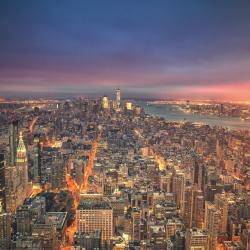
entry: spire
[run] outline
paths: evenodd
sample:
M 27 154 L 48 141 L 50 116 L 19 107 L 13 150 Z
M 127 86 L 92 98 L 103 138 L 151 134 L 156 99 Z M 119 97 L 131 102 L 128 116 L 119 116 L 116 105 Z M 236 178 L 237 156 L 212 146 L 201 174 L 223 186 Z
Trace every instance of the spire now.
M 27 162 L 27 154 L 25 145 L 23 139 L 23 135 L 21 131 L 19 134 L 19 141 L 17 149 L 17 157 L 16 162 L 18 163 L 22 163 Z

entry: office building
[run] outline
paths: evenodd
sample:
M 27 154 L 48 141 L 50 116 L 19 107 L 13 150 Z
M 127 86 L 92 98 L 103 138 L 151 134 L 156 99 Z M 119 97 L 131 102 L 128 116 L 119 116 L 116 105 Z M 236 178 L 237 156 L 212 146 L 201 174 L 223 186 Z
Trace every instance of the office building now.
M 133 107 L 133 106 L 132 102 L 126 102 L 126 105 L 125 106 L 127 111 L 132 111 Z
M 132 240 L 136 241 L 140 241 L 140 231 L 141 217 L 141 213 L 140 209 L 133 208 L 132 215 L 131 213 L 132 219 Z
M 168 219 L 166 223 L 166 239 L 169 240 L 174 236 L 175 236 L 175 235 L 177 231 L 181 231 L 181 230 L 183 226 L 182 222 L 178 219 Z
M 18 205 L 22 205 L 17 203 L 17 170 L 15 166 L 6 166 L 5 169 L 5 196 L 6 208 L 6 212 L 9 213 L 14 214 Z
M 109 98 L 107 96 L 103 96 L 102 101 L 102 107 L 104 110 L 108 110 L 110 107 Z
M 91 250 L 95 249 L 96 250 L 100 250 L 101 248 L 101 234 L 102 236 L 101 230 L 96 231 L 91 233 L 83 233 L 76 232 L 74 236 L 74 249 L 80 249 Z
M 28 236 L 18 235 L 15 241 L 15 248 L 14 246 L 13 250 L 44 250 L 42 243 L 42 241 L 38 240 L 34 240 L 32 236 Z
M 6 211 L 5 194 L 5 159 L 4 154 L 0 153 L 0 213 L 3 213 L 1 212 Z
M 228 201 L 226 196 L 224 192 L 222 193 L 215 194 L 215 198 L 214 200 L 216 208 L 220 211 L 221 215 L 220 228 L 220 233 L 225 233 L 227 232 L 228 214 Z
M 51 250 L 59 250 L 59 246 L 56 229 L 56 226 L 51 223 L 45 223 L 45 221 L 38 221 L 33 225 L 32 230 L 32 234 L 33 240 L 40 241 L 42 244 L 42 249 Z
M 37 134 L 34 138 L 33 142 L 31 155 L 32 163 L 32 179 L 33 183 L 40 183 L 41 177 L 41 151 L 40 140 L 38 135 Z
M 64 163 L 62 158 L 55 157 L 54 156 L 52 160 L 51 171 L 51 185 L 52 189 L 60 189 L 65 187 L 65 175 L 66 173 Z
M 92 233 L 98 230 L 102 230 L 102 244 L 109 244 L 110 240 L 113 235 L 113 211 L 109 200 L 97 194 L 90 194 L 88 195 L 81 195 L 80 202 L 76 212 L 77 224 L 77 231 L 80 233 Z
M 180 211 L 180 215 L 183 216 L 184 216 L 184 212 L 185 198 L 185 188 L 186 184 L 185 181 L 186 181 L 185 177 L 185 173 L 181 172 L 180 170 L 176 170 L 173 177 L 173 192 L 175 196 L 177 207 L 178 207 Z
M 16 163 L 17 146 L 18 144 L 18 122 L 19 121 L 15 120 L 11 122 L 9 129 L 9 159 L 8 163 L 10 166 L 14 166 Z
M 188 250 L 208 250 L 208 245 L 207 247 L 208 240 L 208 236 L 206 231 L 204 231 L 197 229 L 188 229 L 186 232 L 186 238 L 185 249 Z
M 217 238 L 219 233 L 220 227 L 221 213 L 216 209 L 215 205 L 210 202 L 206 201 L 205 206 L 205 219 L 204 226 L 208 233 L 208 249 L 211 250 L 216 249 L 217 243 Z
M 18 186 L 17 188 L 19 192 L 22 191 L 22 195 L 19 195 L 18 200 L 19 198 L 22 200 L 21 204 L 29 194 L 30 190 L 30 188 L 28 180 L 28 162 L 26 148 L 23 139 L 22 131 L 19 135 L 19 140 L 17 149 L 16 164 L 18 180 Z
M 17 233 L 21 235 L 31 235 L 31 221 L 32 217 L 31 216 L 31 211 L 30 207 L 26 205 L 21 205 L 17 210 L 16 215 Z
M 11 237 L 11 215 L 7 213 L 0 213 L 0 249 L 3 250 L 8 250 L 10 249 Z
M 194 199 L 193 216 L 193 223 L 194 227 L 199 228 L 197 229 L 202 229 L 203 225 L 204 213 L 204 198 L 201 190 L 197 190 L 195 191 L 194 192 Z
M 116 111 L 120 111 L 121 107 L 121 102 L 120 104 L 121 100 L 121 91 L 118 87 L 115 92 L 115 107 Z
M 193 215 L 193 205 L 194 201 L 193 196 L 193 190 L 192 186 L 187 186 L 185 192 L 185 199 L 184 212 L 184 216 L 183 221 L 185 225 L 187 228 L 191 228 L 192 227 Z

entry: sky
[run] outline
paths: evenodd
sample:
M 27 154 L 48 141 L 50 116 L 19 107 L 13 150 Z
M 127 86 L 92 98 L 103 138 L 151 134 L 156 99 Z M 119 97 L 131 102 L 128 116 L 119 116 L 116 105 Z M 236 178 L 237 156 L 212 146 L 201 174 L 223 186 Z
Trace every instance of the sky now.
M 86 95 L 91 94 L 100 95 L 110 93 L 119 86 L 125 95 L 133 97 L 143 97 L 167 99 L 176 98 L 241 100 L 250 100 L 250 1 L 217 0 L 178 0 L 174 1 L 162 0 L 128 0 L 124 1 L 96 0 L 36 0 L 0 0 L 0 96 L 9 93 L 25 94 L 30 93 L 73 93 Z

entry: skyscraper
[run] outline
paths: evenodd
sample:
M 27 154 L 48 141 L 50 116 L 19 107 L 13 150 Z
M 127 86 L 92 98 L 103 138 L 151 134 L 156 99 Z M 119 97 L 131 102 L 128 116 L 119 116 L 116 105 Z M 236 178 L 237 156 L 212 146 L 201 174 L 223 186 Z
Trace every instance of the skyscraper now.
M 185 197 L 184 214 L 184 223 L 187 228 L 191 228 L 192 227 L 193 213 L 193 203 L 194 201 L 193 196 L 194 194 L 192 186 L 187 186 L 185 190 Z
M 121 96 L 121 92 L 119 88 L 117 88 L 115 92 L 115 105 L 116 111 L 120 111 L 121 105 L 120 106 Z
M 10 213 L 14 213 L 16 210 L 17 206 L 17 202 L 16 198 L 17 194 L 17 171 L 15 166 L 6 166 L 5 171 L 5 196 L 6 208 L 6 212 Z
M 176 170 L 173 177 L 173 192 L 175 195 L 176 202 L 177 206 L 180 210 L 180 214 L 183 218 L 184 214 L 185 196 L 185 188 L 186 184 L 185 173 L 181 172 L 180 170 Z
M 194 199 L 193 216 L 193 223 L 196 228 L 201 229 L 202 229 L 203 225 L 204 211 L 204 198 L 201 190 L 195 190 L 194 193 Z
M 108 110 L 110 105 L 109 102 L 109 98 L 107 96 L 103 96 L 102 101 L 102 107 L 104 110 Z
M 16 162 L 16 157 L 18 141 L 18 122 L 19 121 L 15 120 L 10 124 L 9 131 L 9 162 L 10 166 L 14 166 Z
M 20 207 L 19 207 L 16 213 L 17 228 L 17 232 L 21 235 L 30 235 L 31 233 L 31 210 L 28 205 L 24 205 Z
M 132 102 L 126 102 L 125 106 L 127 111 L 131 111 L 133 109 L 133 105 Z
M 16 160 L 16 166 L 6 166 L 5 171 L 5 185 L 6 207 L 6 211 L 10 213 L 14 213 L 19 206 L 23 204 L 24 200 L 26 199 L 29 194 L 30 189 L 28 179 L 28 168 L 27 155 L 26 148 L 24 144 L 22 133 L 20 133 L 19 137 L 19 141 L 17 149 Z
M 6 213 L 0 213 L 0 249 L 3 250 L 8 250 L 10 249 L 11 237 L 11 218 L 10 214 Z
M 112 208 L 108 199 L 96 194 L 89 195 L 82 195 L 79 205 L 76 212 L 77 224 L 77 228 L 79 233 L 92 233 L 98 230 L 102 230 L 102 244 L 109 244 L 110 240 L 113 235 L 113 212 Z
M 138 209 L 134 208 L 131 215 L 132 217 L 132 239 L 135 240 L 140 241 L 140 225 L 141 217 L 141 213 L 140 209 Z
M 80 232 L 75 233 L 74 238 L 74 249 L 81 249 L 90 250 L 94 249 L 99 250 L 101 249 L 101 230 L 98 230 L 98 231 L 90 233 L 78 233 Z
M 33 162 L 32 169 L 32 174 L 33 182 L 35 183 L 39 183 L 41 178 L 41 150 L 39 137 L 37 134 L 35 137 L 34 135 L 33 145 L 33 149 L 31 154 Z
M 6 207 L 5 206 L 5 163 L 4 154 L 0 154 L 0 213 L 4 211 L 5 211 Z
M 220 229 L 220 233 L 226 233 L 227 231 L 228 213 L 228 201 L 226 196 L 224 192 L 221 194 L 216 194 L 214 199 L 216 208 L 220 211 L 221 215 Z
M 51 185 L 52 189 L 60 188 L 58 189 L 60 189 L 64 187 L 65 185 L 65 168 L 62 157 L 58 156 L 52 158 L 51 171 Z
M 217 209 L 216 209 L 215 205 L 210 202 L 206 201 L 205 206 L 205 229 L 207 229 L 208 233 L 208 238 L 209 250 L 217 249 L 216 248 L 217 239 L 220 228 L 220 224 L 221 214 L 219 210 Z
M 205 167 L 203 161 L 202 163 L 202 159 L 196 158 L 195 161 L 194 166 L 193 179 L 193 183 L 198 185 L 198 189 L 203 190 L 205 183 L 204 176 L 205 178 Z
M 23 200 L 27 197 L 29 189 L 28 191 L 28 164 L 26 148 L 24 143 L 23 138 L 22 132 L 20 132 L 19 136 L 19 140 L 17 150 L 16 163 L 17 171 L 20 187 L 22 188 L 23 192 Z

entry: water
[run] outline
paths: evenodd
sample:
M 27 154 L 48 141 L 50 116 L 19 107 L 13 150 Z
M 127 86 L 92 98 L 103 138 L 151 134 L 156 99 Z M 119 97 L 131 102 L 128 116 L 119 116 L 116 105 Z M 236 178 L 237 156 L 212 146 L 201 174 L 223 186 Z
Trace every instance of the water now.
M 138 102 L 138 106 L 139 105 L 144 108 L 145 112 L 150 115 L 155 116 L 161 117 L 168 121 L 174 121 L 181 122 L 185 121 L 196 122 L 200 122 L 213 126 L 226 127 L 230 129 L 250 130 L 250 121 L 244 121 L 239 118 L 229 117 L 220 117 L 211 115 L 197 114 L 189 113 L 185 113 L 180 110 L 175 106 L 171 104 L 153 105 L 149 105 L 148 106 L 146 102 Z

